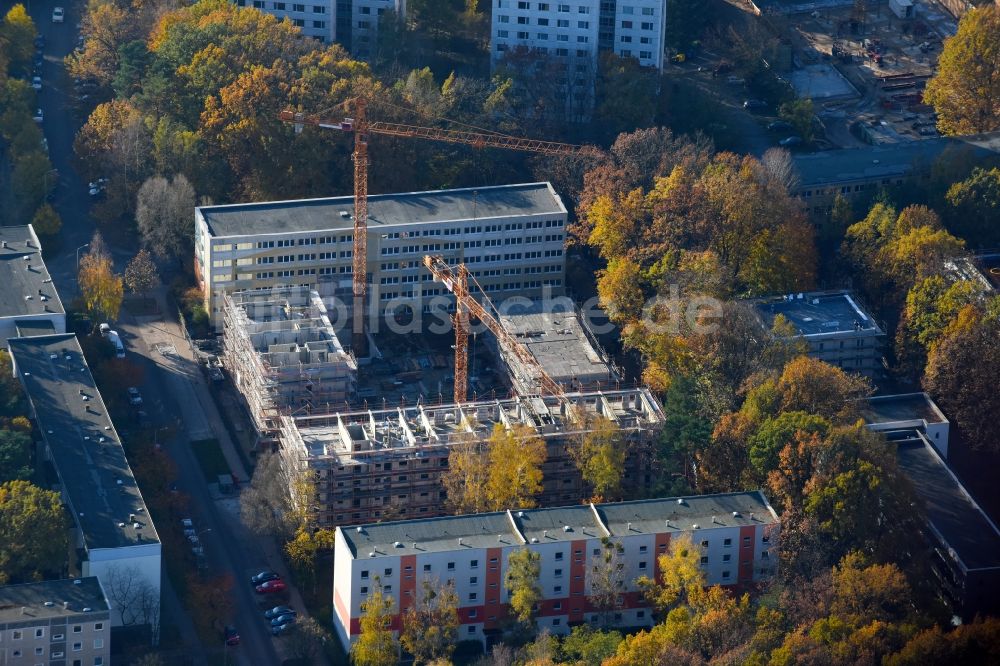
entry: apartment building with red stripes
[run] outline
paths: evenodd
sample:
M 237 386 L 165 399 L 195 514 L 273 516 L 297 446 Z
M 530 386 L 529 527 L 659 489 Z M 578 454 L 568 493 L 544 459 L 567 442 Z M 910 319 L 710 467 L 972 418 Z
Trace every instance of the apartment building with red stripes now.
M 542 600 L 536 613 L 538 626 L 556 634 L 568 633 L 573 625 L 602 622 L 625 627 L 653 626 L 653 618 L 635 582 L 642 576 L 659 577 L 658 557 L 666 552 L 672 539 L 688 534 L 699 551 L 708 584 L 747 588 L 775 574 L 777 558 L 775 549 L 780 526 L 778 516 L 760 491 L 518 510 L 342 527 L 336 529 L 333 596 L 334 624 L 345 646 L 360 634 L 361 604 L 378 585 L 395 601 L 392 629 L 399 632 L 404 611 L 419 597 L 425 580 L 436 586 L 453 582 L 459 600 L 460 640 L 487 640 L 498 633 L 507 614 L 509 595 L 504 584 L 509 554 L 526 547 L 540 554 Z M 608 573 L 605 555 L 610 547 L 614 550 L 612 575 L 621 592 L 613 608 L 591 602 L 591 591 L 606 585 Z

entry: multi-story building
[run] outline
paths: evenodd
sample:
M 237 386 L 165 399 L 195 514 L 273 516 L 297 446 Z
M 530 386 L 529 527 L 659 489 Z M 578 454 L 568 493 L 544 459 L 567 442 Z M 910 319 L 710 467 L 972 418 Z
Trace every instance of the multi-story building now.
M 441 254 L 450 265 L 463 262 L 493 300 L 516 296 L 534 299 L 563 293 L 565 264 L 564 250 L 567 209 L 548 182 L 504 186 L 369 196 L 368 250 L 370 325 L 375 326 L 380 316 L 391 316 L 400 311 L 433 312 L 435 299 L 445 305 L 452 302 L 444 286 L 436 283 L 421 261 L 425 254 Z M 222 293 L 293 286 L 316 290 L 335 314 L 349 309 L 352 280 L 353 232 L 353 197 L 330 198 L 200 207 L 195 210 L 196 271 L 215 327 L 222 327 Z M 344 326 L 339 316 L 333 325 Z
M 652 488 L 652 448 L 664 424 L 663 410 L 647 388 L 567 394 L 577 413 L 571 417 L 568 405 L 556 398 L 535 396 L 433 406 L 427 405 L 281 418 L 280 451 L 290 477 L 308 473 L 315 483 L 315 496 L 309 503 L 315 507 L 314 519 L 316 526 L 332 526 L 385 520 L 389 517 L 430 517 L 444 514 L 446 494 L 441 482 L 452 445 L 471 439 L 485 441 L 496 427 L 526 426 L 546 443 L 547 459 L 542 468 L 544 479 L 540 503 L 552 505 L 577 501 L 588 492 L 567 448 L 573 439 L 585 433 L 588 422 L 581 414 L 604 416 L 618 426 L 626 439 L 628 456 L 623 484 L 637 493 Z
M 0 665 L 7 666 L 109 666 L 111 650 L 111 611 L 107 597 L 98 579 L 94 577 L 46 581 L 0 587 Z
M 925 392 L 873 396 L 865 400 L 861 413 L 869 430 L 890 434 L 900 431 L 919 430 L 943 458 L 948 458 L 950 422 Z
M 245 400 L 261 445 L 276 441 L 279 414 L 287 413 L 307 414 L 317 410 L 327 412 L 335 405 L 342 408 L 354 395 L 357 376 L 357 363 L 353 356 L 344 351 L 331 324 L 325 307 L 317 292 L 302 287 L 272 290 L 239 292 L 224 295 L 223 361 L 237 389 Z
M 458 596 L 461 640 L 485 640 L 497 632 L 506 616 L 510 598 L 504 582 L 510 554 L 526 548 L 539 553 L 541 597 L 536 618 L 538 627 L 556 634 L 568 633 L 571 626 L 583 623 L 631 627 L 652 626 L 653 616 L 635 581 L 640 577 L 659 578 L 658 556 L 666 553 L 672 540 L 688 535 L 700 553 L 707 584 L 747 588 L 771 576 L 776 569 L 776 547 L 780 528 L 778 516 L 760 491 L 740 493 L 517 510 L 336 528 L 333 598 L 335 628 L 346 646 L 360 634 L 360 605 L 377 585 L 395 601 L 391 629 L 400 631 L 404 611 L 416 601 L 425 580 L 434 585 L 452 583 Z M 621 591 L 616 601 L 606 605 L 592 600 L 592 594 L 605 588 L 608 578 Z M 609 545 L 619 551 L 607 566 L 603 557 Z
M 809 344 L 808 355 L 848 371 L 871 377 L 879 377 L 884 370 L 882 347 L 885 331 L 861 305 L 856 295 L 845 290 L 782 295 L 749 301 L 765 330 L 771 331 L 777 316 L 781 315 L 795 328 L 797 335 Z
M 7 348 L 7 339 L 42 334 L 64 333 L 66 329 L 64 309 L 42 258 L 40 242 L 31 225 L 0 227 L 0 296 L 0 348 Z
M 336 40 L 337 16 L 337 4 L 332 0 L 300 0 L 300 2 L 290 2 L 271 0 L 233 0 L 239 7 L 252 7 L 272 15 L 280 20 L 287 19 L 300 28 L 303 35 L 314 38 L 323 43 L 331 43 Z
M 624 58 L 635 58 L 641 66 L 661 70 L 664 62 L 666 14 L 664 0 L 556 0 L 541 2 L 534 0 L 494 0 L 491 24 L 491 66 L 494 71 L 506 61 L 523 56 L 536 57 L 543 63 L 554 65 L 556 78 L 552 81 L 567 99 L 567 111 L 572 115 L 586 116 L 593 105 L 599 53 L 610 52 Z
M 58 489 L 73 521 L 70 542 L 75 551 L 69 567 L 72 574 L 87 577 L 96 576 L 112 603 L 111 621 L 115 626 L 122 624 L 122 613 L 128 613 L 127 624 L 154 624 L 159 607 L 161 568 L 161 544 L 115 429 L 75 335 L 61 334 L 12 339 L 8 342 L 15 374 L 19 377 L 30 405 L 32 418 L 44 446 L 44 457 L 53 467 L 58 478 Z

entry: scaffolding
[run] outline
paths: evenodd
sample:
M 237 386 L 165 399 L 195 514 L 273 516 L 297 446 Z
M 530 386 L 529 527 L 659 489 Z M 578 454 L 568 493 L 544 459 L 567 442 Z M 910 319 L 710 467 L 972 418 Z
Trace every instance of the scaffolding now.
M 266 290 L 239 292 L 225 295 L 223 306 L 223 362 L 244 400 L 256 428 L 259 444 L 276 443 L 280 414 L 311 414 L 317 411 L 328 411 L 351 400 L 356 392 L 357 362 L 354 356 L 344 350 L 333 329 L 324 304 L 316 291 L 305 288 L 278 288 Z

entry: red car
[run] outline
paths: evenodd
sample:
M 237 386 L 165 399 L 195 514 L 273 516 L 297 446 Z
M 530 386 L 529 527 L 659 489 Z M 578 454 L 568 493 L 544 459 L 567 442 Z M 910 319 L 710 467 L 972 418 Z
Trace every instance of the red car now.
M 286 584 L 280 579 L 273 580 L 267 581 L 255 587 L 256 592 L 260 594 L 265 594 L 281 592 L 286 589 Z

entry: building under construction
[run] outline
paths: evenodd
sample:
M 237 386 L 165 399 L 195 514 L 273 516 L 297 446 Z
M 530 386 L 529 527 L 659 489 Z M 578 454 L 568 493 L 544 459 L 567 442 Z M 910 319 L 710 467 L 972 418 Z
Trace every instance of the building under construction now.
M 239 292 L 225 295 L 223 310 L 223 362 L 244 399 L 257 431 L 259 445 L 276 442 L 279 414 L 308 414 L 343 409 L 354 396 L 357 377 L 357 360 L 344 350 L 336 336 L 325 307 L 317 292 L 306 288 L 276 288 L 266 290 Z
M 543 505 L 574 503 L 587 496 L 580 474 L 569 454 L 570 444 L 593 428 L 594 417 L 604 417 L 615 424 L 626 441 L 627 458 L 623 485 L 639 497 L 652 485 L 653 446 L 664 422 L 663 410 L 647 388 L 569 393 L 562 397 L 517 397 L 508 399 L 429 406 L 422 405 L 379 410 L 355 410 L 323 415 L 281 416 L 281 455 L 290 474 L 310 474 L 316 483 L 314 525 L 327 527 L 399 518 L 439 516 L 447 513 L 441 477 L 446 470 L 452 445 L 466 440 L 486 441 L 497 425 L 508 429 L 522 424 L 546 442 L 548 457 L 542 468 L 544 489 L 538 501 Z

